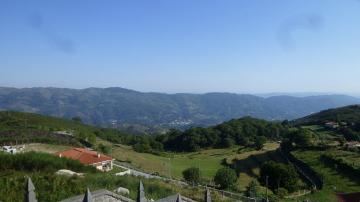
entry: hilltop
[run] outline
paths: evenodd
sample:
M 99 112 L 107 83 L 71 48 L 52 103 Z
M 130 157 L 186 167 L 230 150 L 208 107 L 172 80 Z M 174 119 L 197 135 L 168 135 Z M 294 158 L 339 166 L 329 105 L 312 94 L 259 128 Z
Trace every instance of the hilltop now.
M 131 137 L 132 136 L 117 130 L 96 127 L 82 123 L 78 116 L 71 119 L 57 118 L 33 113 L 29 113 L 10 111 L 0 111 L 0 144 L 9 144 L 39 142 L 58 144 L 72 145 L 76 146 L 81 145 L 90 146 L 96 142 L 96 137 L 106 137 L 111 140 L 112 137 L 116 137 L 120 142 L 120 138 L 124 142 L 130 141 Z
M 352 106 L 348 106 L 339 108 L 325 110 L 318 113 L 313 114 L 296 120 L 293 122 L 297 125 L 304 125 L 319 124 L 323 124 L 327 122 L 344 122 L 349 123 L 360 124 L 360 105 L 350 105 Z

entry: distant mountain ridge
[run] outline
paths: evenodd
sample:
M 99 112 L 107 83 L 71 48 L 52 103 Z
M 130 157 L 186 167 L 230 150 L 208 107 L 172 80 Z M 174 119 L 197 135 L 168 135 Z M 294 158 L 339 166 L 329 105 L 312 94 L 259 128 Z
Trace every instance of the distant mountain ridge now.
M 58 117 L 70 118 L 77 116 L 81 117 L 85 123 L 107 126 L 111 125 L 118 126 L 125 124 L 136 124 L 176 128 L 187 127 L 193 125 L 201 125 L 205 126 L 212 125 L 235 118 L 247 116 L 270 120 L 296 119 L 322 110 L 355 104 L 360 104 L 360 99 L 354 97 L 343 95 L 326 95 L 303 97 L 279 96 L 263 97 L 245 94 L 221 93 L 191 94 L 182 93 L 176 94 L 152 93 L 145 93 L 117 87 L 107 88 L 70 89 L 62 88 L 14 88 L 0 87 L 0 110 L 11 110 L 36 113 Z

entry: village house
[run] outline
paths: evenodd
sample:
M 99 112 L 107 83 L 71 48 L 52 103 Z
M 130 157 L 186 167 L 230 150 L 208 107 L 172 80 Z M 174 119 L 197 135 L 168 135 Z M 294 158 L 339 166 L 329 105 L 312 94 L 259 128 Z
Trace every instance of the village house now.
M 345 145 L 344 146 L 348 148 L 360 148 L 360 142 L 356 141 L 352 141 L 345 143 Z
M 326 122 L 325 125 L 325 127 L 332 129 L 334 129 L 339 128 L 339 124 L 337 122 L 329 121 L 331 122 Z
M 74 149 L 58 152 L 55 154 L 61 158 L 66 157 L 64 158 L 68 158 L 79 161 L 83 164 L 87 165 L 91 165 L 102 171 L 109 171 L 113 169 L 113 161 L 114 159 L 106 155 L 102 154 L 99 153 L 95 151 L 91 151 L 87 149 L 81 148 L 74 148 Z

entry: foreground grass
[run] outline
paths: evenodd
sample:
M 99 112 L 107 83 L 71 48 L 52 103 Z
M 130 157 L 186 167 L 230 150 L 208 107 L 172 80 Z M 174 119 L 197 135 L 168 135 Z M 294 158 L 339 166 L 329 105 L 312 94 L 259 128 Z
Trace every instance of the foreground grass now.
M 360 184 L 353 179 L 337 170 L 326 165 L 320 160 L 320 156 L 327 152 L 315 151 L 297 151 L 292 153 L 301 160 L 306 163 L 323 176 L 325 184 L 323 189 L 305 197 L 302 199 L 308 199 L 311 201 L 320 201 L 335 202 L 337 201 L 335 193 L 345 193 L 356 192 L 360 190 Z
M 170 177 L 178 179 L 182 179 L 182 172 L 189 167 L 199 167 L 202 173 L 202 177 L 206 183 L 211 182 L 217 170 L 221 168 L 226 164 L 232 164 L 236 162 L 242 162 L 237 164 L 237 169 L 243 170 L 239 174 L 239 178 L 236 189 L 243 192 L 251 181 L 258 176 L 259 167 L 261 163 L 270 160 L 276 160 L 273 155 L 267 153 L 275 150 L 279 147 L 279 143 L 267 143 L 262 151 L 235 148 L 221 149 L 212 149 L 189 153 L 165 153 L 161 155 L 156 155 L 152 154 L 135 152 L 130 146 L 120 145 L 114 145 L 106 141 L 99 139 L 97 139 L 98 144 L 101 143 L 112 147 L 112 151 L 111 156 L 121 161 L 127 162 L 133 166 L 150 173 L 158 173 L 163 176 Z M 27 147 L 28 150 L 33 150 L 51 153 L 67 149 L 70 147 L 44 144 L 32 144 Z M 255 172 L 255 175 L 250 174 Z
M 37 197 L 39 201 L 57 201 L 61 200 L 84 193 L 87 187 L 88 188 L 93 191 L 100 189 L 107 189 L 111 191 L 119 187 L 124 187 L 130 190 L 130 194 L 129 197 L 135 200 L 137 195 L 138 185 L 140 178 L 129 176 L 116 177 L 112 175 L 104 173 L 88 174 L 84 177 L 73 177 L 59 176 L 49 173 L 36 173 L 8 172 L 0 178 L 0 201 L 22 201 L 25 193 L 25 186 L 26 180 L 25 176 L 30 176 L 32 179 L 36 188 Z M 176 193 L 180 193 L 183 195 L 194 199 L 200 202 L 204 197 L 204 190 L 196 188 L 183 187 L 156 180 L 140 179 L 143 181 L 147 198 L 156 200 Z M 213 194 L 214 199 L 219 199 L 220 196 Z

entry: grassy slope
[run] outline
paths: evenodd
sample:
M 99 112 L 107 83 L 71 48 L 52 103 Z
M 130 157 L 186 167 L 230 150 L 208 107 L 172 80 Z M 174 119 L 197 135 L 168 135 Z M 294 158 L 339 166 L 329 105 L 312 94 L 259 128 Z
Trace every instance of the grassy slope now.
M 238 161 L 243 159 L 247 159 L 251 156 L 257 156 L 276 149 L 280 146 L 276 143 L 266 143 L 264 150 L 258 151 L 245 151 L 238 153 L 238 148 L 222 149 L 215 149 L 205 150 L 198 152 L 186 153 L 180 154 L 166 153 L 162 156 L 154 155 L 155 154 L 139 153 L 135 152 L 130 146 L 118 145 L 113 146 L 112 156 L 117 159 L 123 161 L 128 161 L 134 166 L 148 172 L 157 172 L 161 175 L 166 176 L 170 176 L 169 165 L 171 165 L 171 174 L 173 178 L 182 179 L 182 172 L 186 169 L 193 166 L 200 168 L 203 177 L 205 181 L 211 181 L 217 170 L 223 166 L 222 164 L 224 160 L 228 163 L 232 163 L 233 161 Z M 243 190 L 253 178 L 255 176 L 251 176 L 246 173 L 240 173 L 239 183 L 240 189 Z M 272 157 L 264 155 L 262 160 L 253 162 L 254 166 L 250 169 L 258 170 L 261 162 L 268 160 L 274 160 L 273 155 Z M 98 142 L 109 145 L 109 142 L 98 140 Z
M 59 129 L 79 129 L 87 131 L 90 131 L 94 129 L 94 127 L 86 125 L 70 120 L 41 115 L 32 113 L 28 113 L 9 111 L 0 111 L 0 116 L 5 116 L 10 117 L 14 119 L 22 121 L 23 125 L 33 126 L 44 127 L 44 129 L 50 129 L 48 128 Z
M 325 185 L 323 190 L 314 193 L 303 198 L 309 199 L 312 201 L 322 201 L 333 202 L 337 201 L 334 192 L 344 192 L 346 193 L 351 192 L 355 192 L 360 190 L 360 184 L 354 181 L 348 177 L 343 175 L 338 171 L 325 165 L 320 161 L 320 157 L 323 152 L 317 151 L 298 151 L 293 153 L 294 155 L 312 167 L 316 172 L 321 173 L 324 177 Z
M 208 181 L 212 180 L 216 172 L 219 168 L 223 167 L 222 163 L 225 158 L 227 163 L 241 162 L 239 165 L 242 170 L 247 172 L 241 172 L 239 176 L 238 187 L 239 190 L 245 190 L 246 187 L 258 173 L 261 162 L 269 160 L 274 160 L 281 161 L 273 155 L 269 155 L 269 151 L 277 149 L 279 145 L 276 143 L 267 143 L 264 150 L 258 151 L 253 150 L 249 151 L 244 150 L 240 154 L 236 148 L 228 149 L 217 149 L 205 150 L 200 152 L 179 154 L 165 154 L 168 156 L 158 156 L 153 154 L 141 153 L 136 152 L 129 146 L 119 145 L 113 146 L 113 151 L 111 155 L 115 158 L 122 161 L 129 161 L 133 166 L 148 172 L 157 172 L 161 175 L 169 177 L 169 159 L 171 156 L 171 174 L 173 178 L 180 179 L 182 178 L 182 171 L 192 166 L 199 167 L 201 170 L 204 180 Z M 31 144 L 26 146 L 26 151 L 39 151 L 49 153 L 53 153 L 71 148 L 67 146 L 44 144 Z M 111 143 L 98 139 L 97 143 L 109 144 Z M 255 176 L 252 175 L 248 173 L 255 173 Z

